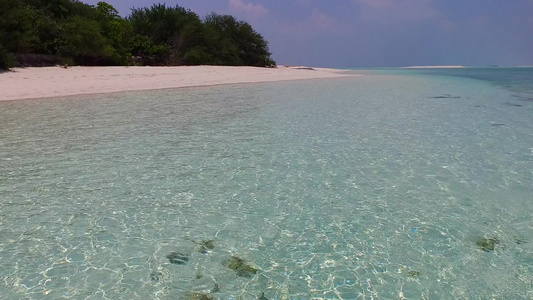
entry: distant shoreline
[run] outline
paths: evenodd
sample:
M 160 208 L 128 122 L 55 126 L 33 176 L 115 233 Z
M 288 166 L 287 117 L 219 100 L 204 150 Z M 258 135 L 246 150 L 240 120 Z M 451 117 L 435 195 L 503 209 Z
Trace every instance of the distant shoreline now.
M 64 68 L 58 67 L 28 68 L 15 68 L 10 72 L 0 73 L 0 101 L 58 97 L 79 95 L 162 89 L 244 83 L 248 83 L 344 77 L 349 76 L 357 76 L 338 69 L 314 68 L 299 66 L 281 66 L 273 68 L 214 66 L 147 67 L 72 67 Z
M 433 66 L 411 66 L 403 67 L 401 68 L 408 69 L 419 69 L 436 68 L 466 68 L 465 66 L 459 65 L 444 65 L 440 66 L 437 65 Z

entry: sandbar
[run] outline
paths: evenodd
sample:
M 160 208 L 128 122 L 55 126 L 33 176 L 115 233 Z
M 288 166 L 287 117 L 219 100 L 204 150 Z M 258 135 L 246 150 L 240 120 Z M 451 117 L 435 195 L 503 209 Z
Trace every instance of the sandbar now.
M 412 66 L 402 67 L 405 69 L 449 69 L 462 68 L 466 68 L 465 66 L 459 65 L 435 65 L 433 66 Z
M 146 66 L 128 67 L 48 67 L 16 68 L 8 72 L 0 73 L 0 101 L 13 100 L 57 97 L 87 94 L 108 93 L 127 91 L 162 89 L 229 84 L 311 79 L 332 78 L 351 76 L 357 76 L 352 73 L 337 69 L 317 68 L 311 68 L 300 66 L 279 66 L 275 68 L 242 67 L 220 66 L 191 66 L 169 67 L 150 67 Z

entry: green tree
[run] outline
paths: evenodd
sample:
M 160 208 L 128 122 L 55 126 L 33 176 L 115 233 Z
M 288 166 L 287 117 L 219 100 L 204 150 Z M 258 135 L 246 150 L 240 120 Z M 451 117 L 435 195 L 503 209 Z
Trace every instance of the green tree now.
M 132 28 L 130 23 L 118 15 L 118 11 L 112 6 L 104 2 L 98 2 L 95 13 L 96 20 L 99 22 L 102 34 L 106 39 L 109 46 L 107 49 L 111 58 L 115 64 L 122 65 L 129 65 L 131 58 Z
M 75 0 L 0 0 L 0 42 L 8 52 L 16 54 L 45 54 L 60 55 L 64 57 L 87 55 L 92 51 L 100 53 L 105 46 L 100 45 L 102 41 L 100 34 L 101 29 L 93 22 L 94 10 L 91 6 Z
M 166 48 L 168 52 L 160 56 L 164 63 L 174 65 L 208 63 L 212 56 L 207 52 L 204 31 L 204 26 L 199 17 L 195 13 L 180 6 L 168 7 L 164 4 L 156 4 L 149 8 L 133 9 L 131 14 L 127 19 L 132 25 L 134 33 L 141 37 L 136 38 L 137 41 L 142 41 L 146 37 L 151 40 L 151 47 L 158 49 Z M 142 55 L 138 48 L 134 46 L 133 55 Z M 145 48 L 141 48 L 144 53 L 153 52 Z M 143 44 L 148 47 L 148 42 Z
M 132 54 L 141 57 L 142 63 L 153 65 L 185 65 L 208 64 L 231 65 L 271 66 L 276 64 L 271 60 L 267 41 L 248 24 L 231 16 L 213 14 L 208 16 L 203 20 L 195 13 L 180 6 L 170 7 L 163 4 L 155 4 L 150 7 L 132 9 L 131 15 L 126 19 L 121 18 L 115 8 L 106 2 L 99 2 L 95 7 L 76 0 L 0 0 L 0 44 L 2 48 L 1 58 L 4 66 L 16 56 L 20 61 L 39 64 L 39 59 L 53 61 L 59 57 L 74 63 L 108 65 L 127 65 L 131 63 Z M 25 54 L 48 54 L 34 56 Z
M 0 41 L 7 51 L 15 53 L 25 53 L 32 52 L 39 44 L 39 33 L 36 25 L 41 16 L 39 10 L 29 5 L 15 2 L 13 5 L 2 5 L 3 9 L 0 13 Z
M 42 10 L 48 14 L 53 18 L 57 20 L 65 19 L 74 16 L 82 16 L 86 18 L 91 18 L 94 13 L 94 10 L 92 6 L 77 0 L 23 0 L 23 2 L 36 8 Z M 19 1 L 21 0 L 14 0 Z
M 268 47 L 268 42 L 247 23 L 236 19 L 233 16 L 225 15 L 212 14 L 205 17 L 204 21 L 207 27 L 218 34 L 217 45 L 219 46 L 214 50 L 217 56 L 222 58 L 222 63 L 230 65 L 243 65 L 267 67 L 275 65 L 275 62 L 271 59 Z
M 102 36 L 98 22 L 79 16 L 75 16 L 67 19 L 61 26 L 61 38 L 58 42 L 58 54 L 64 57 L 71 57 L 78 61 L 85 56 L 106 56 L 110 51 L 106 42 L 106 39 Z

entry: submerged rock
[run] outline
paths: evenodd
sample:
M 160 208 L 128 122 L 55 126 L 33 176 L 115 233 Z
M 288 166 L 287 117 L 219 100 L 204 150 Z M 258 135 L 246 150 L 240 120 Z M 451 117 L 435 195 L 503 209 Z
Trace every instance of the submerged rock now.
M 449 94 L 443 94 L 445 95 L 430 97 L 433 99 L 458 99 L 462 97 L 458 96 L 453 96 Z
M 520 101 L 533 102 L 533 97 L 529 97 L 522 95 L 511 95 L 516 98 L 518 98 L 516 99 Z
M 151 281 L 155 282 L 159 282 L 160 278 L 163 274 L 161 272 L 155 271 L 151 273 L 150 276 Z
M 231 259 L 222 262 L 222 265 L 234 270 L 239 277 L 252 277 L 253 275 L 258 273 L 259 269 L 256 268 L 242 259 L 238 257 L 232 256 Z
M 212 240 L 202 240 L 198 242 L 195 242 L 198 246 L 199 244 L 198 251 L 199 252 L 203 254 L 207 254 L 209 249 L 210 250 L 211 250 L 215 248 L 214 241 Z
M 214 283 L 214 286 L 212 290 L 211 289 L 211 293 L 216 293 L 220 291 L 220 287 L 218 283 Z
M 211 249 L 211 250 L 215 248 L 214 241 L 212 240 L 204 240 L 200 241 L 201 245 L 207 248 L 207 249 Z
M 498 244 L 499 244 L 499 240 L 496 238 L 479 238 L 476 243 L 477 246 L 481 249 L 487 252 L 495 250 L 495 245 Z
M 189 260 L 189 256 L 185 254 L 183 254 L 179 252 L 172 252 L 165 257 L 168 259 L 169 259 L 170 263 L 174 264 L 178 264 L 182 265 L 187 263 Z
M 522 107 L 522 105 L 520 104 L 510 103 L 508 102 L 503 104 L 507 106 L 518 107 Z
M 212 295 L 203 293 L 194 292 L 190 294 L 188 300 L 212 300 L 214 299 Z
M 525 240 L 517 236 L 513 236 L 513 238 L 514 242 L 518 245 L 525 243 Z

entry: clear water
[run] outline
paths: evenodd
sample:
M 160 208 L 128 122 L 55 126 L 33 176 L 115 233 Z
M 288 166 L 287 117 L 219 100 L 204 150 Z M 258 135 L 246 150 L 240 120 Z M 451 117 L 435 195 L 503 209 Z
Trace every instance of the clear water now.
M 363 77 L 82 96 L 68 98 L 0 103 L 0 299 L 188 299 L 196 292 L 209 294 L 215 299 L 383 299 L 533 299 L 533 102 L 527 88 L 526 78 L 513 87 L 502 84 L 509 76 L 503 71 L 483 80 L 413 71 L 383 72 Z M 233 256 L 244 259 L 260 271 L 247 277 L 228 268 L 225 262 Z M 185 264 L 173 264 L 166 256 L 177 251 L 188 258 Z M 493 250 L 477 246 L 481 238 L 497 240 Z M 213 240 L 214 249 L 199 246 L 202 240 Z

